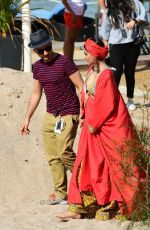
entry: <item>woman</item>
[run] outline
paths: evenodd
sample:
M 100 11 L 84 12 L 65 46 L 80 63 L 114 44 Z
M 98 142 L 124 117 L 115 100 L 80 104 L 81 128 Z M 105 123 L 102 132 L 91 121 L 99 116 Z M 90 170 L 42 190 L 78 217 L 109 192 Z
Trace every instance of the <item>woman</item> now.
M 69 187 L 68 197 L 69 207 L 68 212 L 57 215 L 61 219 L 71 218 L 94 217 L 99 220 L 117 219 L 129 217 L 133 212 L 138 194 L 138 189 L 140 185 L 140 180 L 141 176 L 137 166 L 135 164 L 137 157 L 132 148 L 138 141 L 132 122 L 122 97 L 117 88 L 114 78 L 114 72 L 105 64 L 105 58 L 108 53 L 108 49 L 102 41 L 96 42 L 90 38 L 85 43 L 85 58 L 92 67 L 88 74 L 86 81 L 86 85 L 82 94 L 82 118 L 83 127 L 81 133 L 77 155 Z M 98 73 L 95 73 L 94 66 L 98 69 Z
M 123 72 L 123 66 L 125 75 L 127 90 L 127 99 L 128 97 L 127 106 L 128 110 L 135 110 L 136 106 L 133 102 L 134 93 L 135 79 L 135 69 L 138 57 L 140 53 L 140 46 L 135 46 L 134 41 L 138 35 L 139 31 L 139 26 L 145 22 L 146 14 L 144 7 L 139 0 L 107 0 L 107 8 L 104 14 L 101 29 L 101 35 L 105 44 L 106 45 L 110 44 L 110 52 L 111 64 L 116 70 L 115 75 L 115 79 L 118 87 L 120 82 L 121 76 Z

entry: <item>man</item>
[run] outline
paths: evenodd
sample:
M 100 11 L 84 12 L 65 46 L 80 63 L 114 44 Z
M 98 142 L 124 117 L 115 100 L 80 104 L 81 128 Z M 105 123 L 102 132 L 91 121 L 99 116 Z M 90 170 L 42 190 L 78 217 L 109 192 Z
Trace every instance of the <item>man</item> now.
M 69 57 L 72 59 L 73 59 L 74 49 L 74 43 L 77 37 L 80 30 L 83 26 L 83 21 L 84 5 L 83 0 L 62 0 L 63 5 L 64 3 L 65 8 L 64 15 L 65 26 L 65 30 L 64 49 L 64 55 Z
M 49 34 L 41 29 L 29 35 L 31 40 L 28 46 L 34 50 L 41 59 L 36 62 L 33 67 L 33 72 L 34 84 L 32 93 L 29 101 L 27 110 L 21 129 L 21 134 L 26 135 L 30 133 L 29 126 L 30 120 L 36 109 L 40 101 L 43 89 L 46 97 L 47 107 L 46 114 L 44 119 L 43 136 L 44 145 L 47 156 L 53 177 L 54 183 L 54 192 L 49 196 L 49 200 L 44 202 L 48 204 L 56 204 L 65 203 L 67 196 L 67 180 L 66 169 L 72 171 L 75 159 L 75 155 L 72 149 L 75 136 L 78 124 L 79 107 L 79 102 L 75 87 L 77 87 L 78 91 L 80 92 L 83 86 L 83 81 L 77 68 L 70 58 L 64 56 L 52 51 L 52 43 Z

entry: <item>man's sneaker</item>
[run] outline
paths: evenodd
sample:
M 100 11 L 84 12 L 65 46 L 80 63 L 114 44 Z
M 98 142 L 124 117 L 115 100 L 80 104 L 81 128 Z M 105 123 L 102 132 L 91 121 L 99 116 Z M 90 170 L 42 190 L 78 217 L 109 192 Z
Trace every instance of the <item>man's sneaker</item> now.
M 59 204 L 64 205 L 68 204 L 68 203 L 67 199 L 63 199 L 58 197 L 57 198 L 55 193 L 53 193 L 49 195 L 49 199 L 45 200 L 41 200 L 40 203 L 42 205 L 46 204 L 49 205 L 55 205 Z
M 137 106 L 134 104 L 132 99 L 128 99 L 128 103 L 127 101 L 126 106 L 128 109 L 128 110 L 132 111 L 136 110 Z
M 42 205 L 46 205 L 44 204 L 49 205 L 59 205 L 57 204 L 63 205 L 67 205 L 68 204 L 67 200 L 64 200 L 60 198 L 59 198 L 55 200 L 48 200 L 50 199 L 45 200 L 41 200 L 40 203 Z

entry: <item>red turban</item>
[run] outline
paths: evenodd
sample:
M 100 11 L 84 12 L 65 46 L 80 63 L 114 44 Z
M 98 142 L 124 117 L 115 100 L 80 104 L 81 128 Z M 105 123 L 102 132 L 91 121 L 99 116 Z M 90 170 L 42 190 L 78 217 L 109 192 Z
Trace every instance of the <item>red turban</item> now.
M 90 38 L 88 38 L 85 43 L 84 45 L 86 50 L 92 55 L 96 58 L 101 59 L 105 59 L 108 53 L 108 47 L 106 46 L 102 47 L 97 44 Z

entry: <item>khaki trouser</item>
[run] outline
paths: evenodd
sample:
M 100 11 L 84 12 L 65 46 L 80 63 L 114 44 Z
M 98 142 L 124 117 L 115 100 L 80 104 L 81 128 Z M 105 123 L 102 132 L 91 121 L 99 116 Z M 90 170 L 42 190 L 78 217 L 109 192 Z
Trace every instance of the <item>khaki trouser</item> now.
M 56 121 L 60 119 L 59 118 L 52 115 L 53 114 L 46 113 L 44 120 L 43 133 L 43 138 L 45 151 L 50 165 L 53 178 L 54 182 L 54 187 L 56 195 L 63 199 L 66 197 L 67 193 L 67 178 L 66 169 L 68 169 L 72 172 L 74 164 L 75 159 L 75 155 L 72 149 L 78 125 L 79 116 L 77 115 L 71 115 L 63 116 L 62 118 L 64 119 L 65 123 L 65 129 L 61 132 L 63 133 L 59 134 L 54 133 L 54 129 Z

